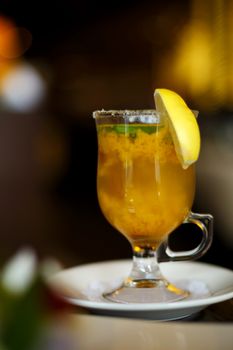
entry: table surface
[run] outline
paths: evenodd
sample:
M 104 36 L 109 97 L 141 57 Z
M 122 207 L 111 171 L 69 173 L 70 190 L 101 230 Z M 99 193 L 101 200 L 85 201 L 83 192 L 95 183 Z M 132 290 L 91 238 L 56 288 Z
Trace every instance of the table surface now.
M 188 320 L 184 320 L 168 322 L 161 322 L 152 320 L 134 319 L 93 315 L 90 312 L 80 308 L 74 309 L 70 316 L 74 325 L 75 333 L 79 350 L 118 350 L 122 349 L 126 350 L 130 349 L 139 350 L 165 350 L 170 349 L 174 350 L 178 349 L 197 350 L 233 350 L 233 299 L 229 301 L 217 304 L 207 308 L 193 318 Z

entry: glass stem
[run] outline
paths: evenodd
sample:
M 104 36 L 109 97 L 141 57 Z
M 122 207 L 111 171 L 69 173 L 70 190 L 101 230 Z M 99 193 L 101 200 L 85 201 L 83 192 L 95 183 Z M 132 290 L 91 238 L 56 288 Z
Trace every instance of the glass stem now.
M 139 251 L 141 252 L 134 252 L 133 259 L 133 264 L 131 272 L 125 283 L 126 286 L 131 287 L 152 287 L 160 281 L 163 281 L 164 279 L 160 271 L 159 264 L 158 264 L 156 251 L 147 248 Z

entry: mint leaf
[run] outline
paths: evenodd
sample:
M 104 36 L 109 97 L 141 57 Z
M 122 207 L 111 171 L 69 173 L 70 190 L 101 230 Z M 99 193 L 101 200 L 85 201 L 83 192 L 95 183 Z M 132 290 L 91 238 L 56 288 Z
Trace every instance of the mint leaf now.
M 142 131 L 148 134 L 151 134 L 156 132 L 159 131 L 162 126 L 156 125 L 139 124 L 135 125 L 125 124 L 113 124 L 115 125 L 107 126 L 102 126 L 102 125 L 99 127 L 99 131 L 104 130 L 102 131 L 109 132 L 115 132 L 118 134 L 129 134 L 130 137 L 136 137 L 137 131 L 141 130 Z

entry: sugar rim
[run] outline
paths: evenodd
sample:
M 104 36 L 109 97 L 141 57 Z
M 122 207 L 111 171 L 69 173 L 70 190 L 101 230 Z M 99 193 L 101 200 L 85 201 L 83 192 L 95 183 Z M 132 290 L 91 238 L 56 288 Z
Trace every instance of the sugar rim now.
M 114 117 L 120 117 L 124 118 L 133 117 L 147 117 L 151 116 L 156 117 L 160 117 L 164 114 L 153 109 L 131 110 L 125 109 L 127 110 L 107 110 L 101 109 L 103 110 L 97 110 L 93 112 L 93 118 L 95 119 L 99 118 Z M 195 110 L 192 110 L 192 111 L 196 118 L 198 117 L 199 111 Z
M 155 110 L 151 109 L 135 110 L 107 110 L 101 109 L 103 110 L 97 110 L 93 112 L 93 118 L 110 117 L 121 117 L 125 118 L 129 117 L 154 116 L 158 117 L 161 114 Z

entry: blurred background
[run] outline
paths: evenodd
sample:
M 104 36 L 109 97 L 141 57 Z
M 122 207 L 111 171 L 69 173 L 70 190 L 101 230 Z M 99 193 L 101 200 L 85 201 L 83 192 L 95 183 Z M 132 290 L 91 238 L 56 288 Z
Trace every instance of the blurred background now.
M 85 0 L 35 1 L 21 1 L 1 0 L 0 5 L 0 233 L 1 237 L 0 256 L 1 263 L 17 250 L 25 245 L 33 247 L 41 257 L 54 256 L 66 266 L 87 262 L 109 259 L 126 258 L 131 257 L 131 250 L 127 241 L 108 224 L 99 209 L 96 194 L 96 175 L 97 147 L 95 127 L 91 112 L 97 109 L 154 108 L 153 94 L 154 88 L 163 87 L 175 90 L 184 97 L 190 107 L 200 111 L 199 120 L 202 137 L 202 151 L 197 167 L 197 189 L 194 211 L 213 213 L 215 220 L 215 237 L 212 247 L 202 260 L 232 268 L 233 234 L 233 2 L 229 0 L 168 0 L 164 1 L 148 0 L 114 0 L 110 2 Z

